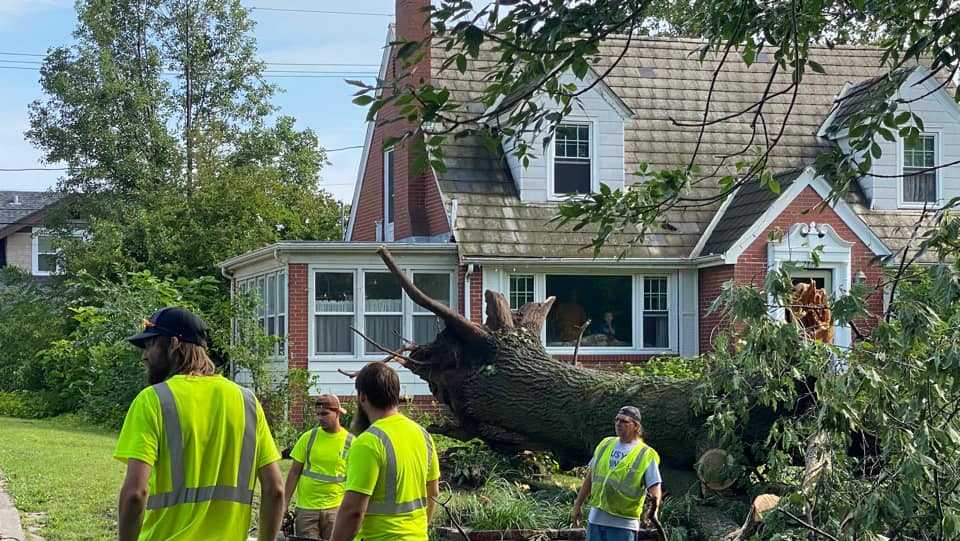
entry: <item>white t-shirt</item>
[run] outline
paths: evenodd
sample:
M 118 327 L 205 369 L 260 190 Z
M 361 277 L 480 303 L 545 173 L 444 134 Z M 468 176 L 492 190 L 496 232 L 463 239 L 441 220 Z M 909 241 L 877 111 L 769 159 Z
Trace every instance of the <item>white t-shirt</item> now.
M 640 527 L 639 520 L 625 518 L 610 514 L 596 507 L 591 507 L 588 517 L 588 522 L 597 525 L 638 531 Z M 637 446 L 640 442 L 636 440 L 628 443 L 624 443 L 618 439 L 610 456 L 609 467 L 613 468 Z M 662 482 L 660 472 L 656 461 L 651 461 L 644 474 L 644 481 L 647 489 Z M 587 467 L 593 469 L 594 465 L 593 457 Z

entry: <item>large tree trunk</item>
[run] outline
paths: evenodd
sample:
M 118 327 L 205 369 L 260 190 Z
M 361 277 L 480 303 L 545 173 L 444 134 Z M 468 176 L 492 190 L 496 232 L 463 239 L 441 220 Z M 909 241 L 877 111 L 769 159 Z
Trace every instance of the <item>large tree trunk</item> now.
M 463 436 L 476 436 L 498 448 L 549 450 L 564 464 L 584 464 L 601 438 L 614 434 L 614 417 L 621 406 L 634 405 L 641 409 L 646 441 L 661 453 L 663 461 L 675 467 L 690 468 L 698 455 L 702 422 L 693 413 L 690 401 L 695 382 L 635 377 L 623 374 L 575 367 L 551 358 L 544 349 L 538 337 L 522 326 L 490 332 L 487 343 L 480 347 L 464 344 L 451 329 L 445 330 L 435 342 L 415 348 L 409 356 L 418 363 L 407 363 L 407 367 L 427 382 L 436 398 L 449 407 Z
M 434 342 L 409 348 L 409 356 L 397 355 L 396 359 L 428 383 L 436 398 L 449 407 L 455 419 L 452 431 L 462 437 L 478 437 L 500 449 L 550 450 L 563 465 L 584 464 L 601 438 L 614 434 L 614 420 L 617 410 L 624 405 L 635 405 L 642 411 L 645 440 L 659 452 L 665 464 L 688 470 L 706 444 L 702 420 L 695 415 L 691 403 L 696 382 L 640 377 L 576 367 L 553 359 L 545 350 L 538 336 L 553 300 L 528 304 L 515 313 L 510 311 L 508 302 L 498 293 L 487 292 L 487 322 L 485 326 L 474 323 L 420 292 L 399 269 L 386 249 L 381 247 L 379 253 L 413 301 L 441 317 L 447 326 Z

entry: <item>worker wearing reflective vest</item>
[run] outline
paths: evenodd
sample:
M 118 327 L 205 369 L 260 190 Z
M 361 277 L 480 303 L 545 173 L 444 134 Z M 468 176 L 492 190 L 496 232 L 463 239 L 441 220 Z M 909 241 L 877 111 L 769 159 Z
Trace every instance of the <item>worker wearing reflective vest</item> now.
M 662 496 L 658 453 L 642 441 L 641 412 L 634 406 L 624 406 L 618 412 L 615 419 L 616 437 L 605 438 L 597 445 L 582 486 L 575 500 L 571 516 L 574 526 L 578 526 L 581 520 L 583 503 L 589 498 L 590 511 L 587 528 L 587 541 L 634 541 L 638 532 L 647 492 L 655 499 L 647 517 L 658 526 L 657 517 Z
M 261 483 L 261 504 L 258 537 L 260 541 L 274 541 L 283 515 L 283 481 L 277 462 L 281 459 L 260 405 L 253 393 L 215 373 L 215 367 L 206 352 L 208 329 L 200 318 L 181 308 L 164 308 L 144 322 L 144 331 L 127 339 L 142 350 L 150 385 L 139 393 L 128 410 L 113 457 L 127 464 L 126 476 L 119 495 L 118 540 L 190 540 L 211 539 L 237 541 L 247 540 L 256 479 Z
M 341 426 L 340 417 L 344 411 L 337 396 L 328 394 L 317 398 L 318 411 L 317 415 L 319 426 L 302 434 L 291 452 L 292 464 L 285 485 L 285 509 L 288 509 L 295 492 L 296 506 L 294 529 L 295 535 L 319 539 L 329 539 L 332 533 L 337 511 L 343 499 L 346 470 L 346 461 L 354 436 Z
M 400 388 L 398 374 L 381 361 L 367 364 L 358 374 L 355 383 L 359 407 L 353 432 L 359 433 L 350 449 L 344 498 L 337 515 L 332 541 L 350 541 L 357 533 L 365 541 L 427 541 L 427 528 L 439 490 L 439 462 L 432 438 L 425 429 L 399 412 Z

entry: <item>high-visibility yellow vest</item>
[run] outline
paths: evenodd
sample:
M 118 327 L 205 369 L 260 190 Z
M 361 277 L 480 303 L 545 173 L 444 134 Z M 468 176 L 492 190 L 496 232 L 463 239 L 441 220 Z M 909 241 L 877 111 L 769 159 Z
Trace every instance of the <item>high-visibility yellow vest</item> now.
M 342 501 L 346 470 L 346 459 L 354 437 L 345 428 L 335 434 L 324 433 L 321 428 L 315 428 L 308 433 L 303 435 L 308 439 L 302 456 L 298 455 L 295 448 L 294 456 L 296 460 L 303 460 L 304 466 L 297 487 L 297 507 L 303 509 L 326 509 L 338 507 Z M 314 459 L 323 459 L 319 463 Z
M 421 439 L 423 446 L 423 465 L 429 465 L 434 452 L 432 439 L 427 431 L 418 425 L 412 422 L 408 424 L 418 429 L 419 433 L 415 435 L 411 434 L 412 430 L 408 426 L 406 431 L 397 431 L 393 434 L 389 434 L 377 426 L 370 426 L 366 432 L 371 433 L 379 439 L 386 453 L 386 469 L 384 477 L 385 489 L 383 501 L 372 498 L 368 504 L 367 513 L 382 515 L 400 515 L 426 507 L 427 496 L 424 482 L 408 483 L 398 488 L 398 458 L 394 444 L 395 439 L 410 439 L 409 444 L 415 446 Z
M 593 461 L 589 505 L 596 507 L 610 514 L 630 519 L 639 519 L 642 513 L 646 494 L 646 488 L 643 475 L 652 461 L 661 462 L 658 453 L 642 441 L 620 460 L 614 468 L 610 468 L 610 459 L 618 437 L 607 437 L 596 448 Z
M 250 506 L 253 498 L 253 488 L 254 470 L 257 447 L 257 425 L 258 419 L 256 398 L 250 390 L 237 386 L 243 398 L 244 426 L 240 441 L 241 445 L 239 461 L 235 484 L 221 484 L 209 486 L 188 486 L 186 479 L 185 443 L 181 427 L 181 418 L 173 392 L 168 381 L 153 386 L 154 391 L 158 397 L 170 461 L 171 490 L 155 494 L 150 494 L 146 506 L 146 510 L 155 510 L 179 505 L 211 501 L 228 501 Z

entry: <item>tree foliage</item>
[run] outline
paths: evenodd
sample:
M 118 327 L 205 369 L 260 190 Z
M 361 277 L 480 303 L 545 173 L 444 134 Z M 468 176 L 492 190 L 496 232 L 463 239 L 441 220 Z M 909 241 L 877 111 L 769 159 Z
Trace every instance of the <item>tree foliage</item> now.
M 40 78 L 46 97 L 30 105 L 31 126 L 27 135 L 49 162 L 65 162 L 69 169 L 58 188 L 68 194 L 50 224 L 64 229 L 83 221 L 88 234 L 81 238 L 64 235 L 66 271 L 118 276 L 126 272 L 148 269 L 165 275 L 198 276 L 214 274 L 217 261 L 280 239 L 339 239 L 340 205 L 318 187 L 319 175 L 326 158 L 312 130 L 297 130 L 293 118 L 282 116 L 270 121 L 275 110 L 270 101 L 277 89 L 263 80 L 263 63 L 257 59 L 252 20 L 237 0 L 163 0 L 107 2 L 85 0 L 77 3 L 78 22 L 73 46 L 53 48 L 45 59 Z

